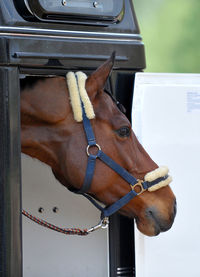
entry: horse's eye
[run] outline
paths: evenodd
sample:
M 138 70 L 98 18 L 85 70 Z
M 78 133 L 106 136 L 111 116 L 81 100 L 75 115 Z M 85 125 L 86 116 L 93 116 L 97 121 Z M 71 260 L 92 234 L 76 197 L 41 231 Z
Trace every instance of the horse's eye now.
M 122 127 L 116 131 L 119 136 L 122 137 L 129 137 L 130 133 L 130 128 L 125 126 L 126 127 Z

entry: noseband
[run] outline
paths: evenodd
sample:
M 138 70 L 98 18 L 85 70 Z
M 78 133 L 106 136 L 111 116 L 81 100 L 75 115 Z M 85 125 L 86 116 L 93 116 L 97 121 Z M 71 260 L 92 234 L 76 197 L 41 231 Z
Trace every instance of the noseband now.
M 159 189 L 159 188 L 167 185 L 171 182 L 171 178 L 168 174 L 168 169 L 165 167 L 157 169 L 146 174 L 143 180 L 138 179 L 133 176 L 125 169 L 118 164 L 102 151 L 101 147 L 96 141 L 95 137 L 90 120 L 87 116 L 84 105 L 81 99 L 82 119 L 83 125 L 87 141 L 86 154 L 88 158 L 87 166 L 84 181 L 82 186 L 80 190 L 74 189 L 70 189 L 76 193 L 81 194 L 84 196 L 101 211 L 101 220 L 107 218 L 119 210 L 124 206 L 131 200 L 137 196 L 141 194 L 146 190 L 151 191 Z M 90 189 L 95 170 L 96 159 L 100 160 L 114 171 L 130 185 L 130 191 L 124 196 L 109 206 L 103 207 L 96 202 L 88 193 Z M 75 77 L 76 83 L 75 85 L 80 93 L 80 89 L 78 80 L 78 76 L 80 76 L 80 72 L 77 74 L 76 72 Z M 91 148 L 96 148 L 96 154 L 91 154 Z

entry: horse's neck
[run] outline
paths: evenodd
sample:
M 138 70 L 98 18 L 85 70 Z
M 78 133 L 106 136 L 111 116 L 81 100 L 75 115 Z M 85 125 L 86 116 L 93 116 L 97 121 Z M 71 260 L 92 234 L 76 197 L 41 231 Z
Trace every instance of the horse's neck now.
M 59 163 L 56 153 L 56 143 L 60 143 L 62 140 L 62 133 L 66 136 L 65 127 L 65 122 L 67 117 L 70 116 L 70 107 L 68 93 L 65 78 L 59 77 L 54 78 L 48 78 L 40 80 L 34 84 L 23 86 L 21 93 L 21 136 L 22 152 L 47 164 L 56 169 L 56 164 Z

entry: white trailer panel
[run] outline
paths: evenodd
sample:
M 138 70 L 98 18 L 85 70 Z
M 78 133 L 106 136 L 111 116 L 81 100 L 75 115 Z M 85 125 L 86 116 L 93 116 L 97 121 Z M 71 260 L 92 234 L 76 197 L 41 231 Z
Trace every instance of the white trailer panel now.
M 109 272 L 108 251 L 108 230 L 99 230 L 85 237 L 65 235 L 48 229 L 36 224 L 23 216 L 23 276 L 26 277 L 74 277 L 85 277 L 92 276 L 97 277 L 108 276 Z M 100 212 L 87 200 L 82 196 L 76 195 L 69 191 L 56 180 L 48 166 L 40 162 L 25 155 L 22 155 L 22 203 L 23 208 L 32 214 L 49 222 L 65 228 L 67 227 L 88 228 L 97 224 L 100 218 Z M 41 206 L 45 210 L 41 213 L 37 212 Z M 54 207 L 58 207 L 58 213 L 53 212 Z
M 200 277 L 199 259 L 200 255 L 200 241 L 199 237 L 200 223 L 199 209 L 200 197 L 200 74 L 164 74 L 136 73 L 132 115 L 133 123 L 133 128 L 140 141 L 153 159 L 160 165 L 167 165 L 173 178 L 173 182 L 171 186 L 177 198 L 177 215 L 172 229 L 165 233 L 161 234 L 157 237 L 149 238 L 136 231 L 136 277 L 167 277 L 171 276 L 192 277 Z

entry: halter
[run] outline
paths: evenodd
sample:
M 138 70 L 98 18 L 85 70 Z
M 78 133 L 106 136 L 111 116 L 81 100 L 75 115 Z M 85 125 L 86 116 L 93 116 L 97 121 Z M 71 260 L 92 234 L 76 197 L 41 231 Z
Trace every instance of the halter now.
M 97 208 L 101 211 L 101 220 L 97 225 L 89 229 L 69 228 L 62 228 L 45 221 L 30 214 L 24 210 L 22 210 L 22 214 L 31 220 L 43 226 L 58 232 L 68 235 L 79 235 L 83 236 L 101 228 L 107 228 L 108 224 L 108 218 L 124 206 L 132 199 L 147 190 L 150 191 L 154 191 L 169 184 L 173 180 L 168 174 L 168 167 L 160 167 L 148 173 L 144 176 L 144 180 L 137 179 L 103 152 L 99 144 L 97 144 L 92 127 L 90 122 L 95 116 L 93 108 L 85 88 L 85 83 L 87 76 L 81 72 L 77 72 L 75 75 L 72 71 L 67 74 L 67 80 L 72 108 L 75 120 L 79 122 L 83 121 L 84 129 L 87 141 L 86 153 L 88 157 L 86 172 L 83 184 L 80 190 L 76 189 L 70 189 L 74 192 L 84 196 Z M 87 193 L 90 189 L 95 170 L 96 159 L 100 160 L 113 170 L 127 182 L 130 186 L 130 191 L 124 196 L 111 205 L 106 207 L 103 207 L 99 204 Z M 111 96 L 118 108 L 121 110 L 121 104 Z M 90 153 L 93 146 L 98 150 L 95 155 Z M 140 191 L 136 193 L 136 187 Z
M 128 203 L 131 200 L 142 193 L 147 190 L 152 191 L 160 188 L 167 185 L 171 182 L 171 178 L 168 174 L 168 169 L 164 168 L 159 168 L 153 171 L 146 174 L 144 180 L 137 179 L 133 176 L 126 170 L 118 164 L 102 151 L 101 147 L 96 141 L 95 137 L 90 120 L 87 116 L 83 102 L 80 97 L 82 113 L 82 120 L 85 133 L 88 144 L 86 148 L 86 154 L 88 157 L 87 166 L 84 181 L 80 190 L 72 189 L 72 191 L 76 193 L 81 194 L 87 198 L 93 205 L 101 211 L 101 222 L 105 222 L 107 218 L 115 213 Z M 109 206 L 103 207 L 100 205 L 87 193 L 90 189 L 95 170 L 96 159 L 100 160 L 104 163 L 114 171 L 126 181 L 130 186 L 130 191 L 124 196 Z M 80 94 L 80 89 L 79 85 L 78 76 L 80 76 L 80 72 L 75 74 L 76 84 Z M 91 150 L 92 147 L 96 147 L 97 153 L 92 155 Z M 137 189 L 140 192 L 136 192 Z M 157 174 L 154 173 L 157 172 Z

